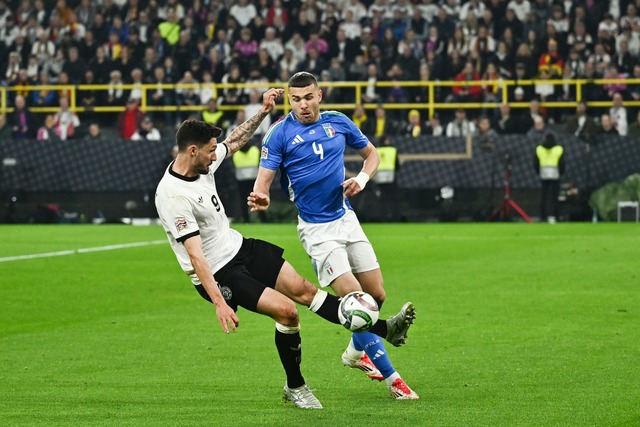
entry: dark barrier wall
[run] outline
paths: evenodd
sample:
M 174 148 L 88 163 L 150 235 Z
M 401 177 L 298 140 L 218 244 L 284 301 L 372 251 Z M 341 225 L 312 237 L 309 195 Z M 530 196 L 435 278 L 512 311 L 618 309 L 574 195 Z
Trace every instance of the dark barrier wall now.
M 523 135 L 511 135 L 496 138 L 491 149 L 479 141 L 474 139 L 470 153 L 464 141 L 458 138 L 427 138 L 420 140 L 406 140 L 398 141 L 399 153 L 412 154 L 422 153 L 441 154 L 447 153 L 470 154 L 471 158 L 463 160 L 437 160 L 404 162 L 400 167 L 398 177 L 399 187 L 416 189 L 429 188 L 438 188 L 448 185 L 458 188 L 491 188 L 501 186 L 508 154 L 511 162 L 511 187 L 516 188 L 539 188 L 539 181 L 533 166 L 533 161 L 536 143 Z M 571 137 L 558 137 L 558 141 L 565 147 L 566 172 L 563 181 L 569 181 L 582 188 L 595 188 L 609 182 L 621 180 L 629 175 L 640 171 L 640 138 L 633 139 L 614 136 L 602 136 L 596 143 L 587 145 L 578 139 Z
M 171 158 L 170 152 L 174 142 L 168 139 L 160 142 L 103 141 L 99 142 L 77 141 L 53 142 L 27 141 L 0 141 L 0 156 L 3 160 L 0 179 L 2 191 L 41 192 L 113 192 L 153 190 Z M 537 188 L 539 184 L 532 165 L 536 143 L 522 135 L 497 137 L 492 148 L 487 148 L 479 141 L 473 141 L 470 148 L 464 140 L 457 138 L 441 138 L 397 139 L 396 143 L 402 160 L 417 154 L 460 159 L 450 160 L 417 160 L 403 161 L 398 172 L 398 185 L 406 189 L 433 189 L 448 185 L 458 188 L 480 189 L 501 186 L 507 153 L 511 159 L 512 187 L 526 189 Z M 574 137 L 558 137 L 565 147 L 567 168 L 563 181 L 572 181 L 577 187 L 596 188 L 611 181 L 620 181 L 630 174 L 640 172 L 640 138 L 622 138 L 614 136 L 602 136 L 587 150 L 587 145 Z M 219 177 L 219 186 L 233 181 L 231 162 L 227 162 Z M 348 162 L 347 169 L 358 170 L 360 163 Z

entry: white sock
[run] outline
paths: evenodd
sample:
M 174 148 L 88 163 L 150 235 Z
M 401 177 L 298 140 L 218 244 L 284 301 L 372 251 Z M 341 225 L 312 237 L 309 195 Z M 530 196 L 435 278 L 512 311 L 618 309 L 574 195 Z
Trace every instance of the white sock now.
M 352 360 L 358 361 L 364 354 L 364 351 L 358 351 L 355 347 L 353 343 L 353 339 L 350 339 L 350 341 L 346 350 L 347 357 Z
M 385 379 L 386 382 L 388 386 L 391 386 L 396 379 L 401 378 L 399 374 L 396 372 L 393 373 L 393 374 L 386 378 Z
M 328 295 L 326 291 L 319 289 L 315 295 L 310 305 L 309 304 L 309 309 L 313 312 L 317 312 L 317 311 L 322 305 L 326 299 Z

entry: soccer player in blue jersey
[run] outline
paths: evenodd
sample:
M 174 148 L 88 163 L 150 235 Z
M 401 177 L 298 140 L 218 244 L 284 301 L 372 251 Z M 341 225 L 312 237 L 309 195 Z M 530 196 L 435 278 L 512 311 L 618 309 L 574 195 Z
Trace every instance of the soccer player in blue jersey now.
M 350 292 L 362 290 L 372 295 L 381 306 L 386 296 L 381 272 L 375 253 L 347 199 L 360 193 L 377 169 L 381 160 L 374 146 L 345 114 L 334 111 L 319 112 L 322 93 L 314 76 L 307 72 L 299 72 L 290 78 L 288 85 L 292 112 L 272 125 L 263 140 L 259 172 L 252 192 L 247 201 L 253 211 L 267 210 L 270 203 L 269 190 L 278 169 L 281 169 L 281 182 L 298 209 L 298 233 L 300 241 L 312 260 L 321 286 L 331 286 L 337 295 L 343 296 Z M 371 332 L 354 333 L 342 357 L 343 365 L 363 370 L 372 379 L 385 380 L 390 393 L 395 399 L 419 399 L 392 366 L 381 339 Z M 403 321 L 389 324 L 396 339 L 390 341 L 397 346 L 404 344 L 406 333 L 415 316 L 413 303 L 406 303 L 395 318 Z M 364 160 L 362 169 L 356 177 L 345 180 L 344 153 L 346 145 L 357 150 Z

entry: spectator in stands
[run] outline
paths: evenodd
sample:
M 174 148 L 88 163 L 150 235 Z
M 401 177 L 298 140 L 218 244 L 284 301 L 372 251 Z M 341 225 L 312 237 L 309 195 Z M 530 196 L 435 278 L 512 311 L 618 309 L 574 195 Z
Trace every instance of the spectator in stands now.
M 130 49 L 127 45 L 123 45 L 120 51 L 120 55 L 112 64 L 113 68 L 120 71 L 123 80 L 126 80 L 126 83 L 130 83 L 131 71 L 135 68 L 137 63 L 137 59 L 132 58 Z
M 31 80 L 36 81 L 39 79 L 40 67 L 35 56 L 31 55 L 28 59 L 26 68 L 28 76 Z
M 587 62 L 593 64 L 596 68 L 596 72 L 600 66 L 600 68 L 605 68 L 611 61 L 611 56 L 606 52 L 603 43 L 596 43 L 594 47 L 594 52 L 588 58 Z
M 619 135 L 618 131 L 617 131 L 612 122 L 609 114 L 602 114 L 600 118 L 600 125 L 598 129 L 598 134 Z
M 101 130 L 100 125 L 96 122 L 91 122 L 88 128 L 87 133 L 84 137 L 84 141 L 91 141 L 100 142 L 105 140 L 106 138 Z
M 584 21 L 576 20 L 574 26 L 574 31 L 570 33 L 567 39 L 567 44 L 569 48 L 575 51 L 580 58 L 586 58 L 591 54 L 593 47 L 593 38 L 587 31 Z
M 118 70 L 112 70 L 109 75 L 110 77 L 108 84 L 106 103 L 109 106 L 121 106 L 125 104 L 125 99 L 126 94 L 123 86 L 124 84 L 122 80 L 122 73 Z
M 363 105 L 362 104 L 358 104 L 355 108 L 354 112 L 352 116 L 352 120 L 357 127 L 361 130 L 363 130 L 363 126 L 364 122 L 366 122 L 368 118 L 368 116 Z
M 534 87 L 534 92 L 537 98 L 542 102 L 555 101 L 556 99 L 557 86 L 547 81 L 551 79 L 546 69 L 541 69 L 540 74 L 536 83 Z
M 42 70 L 39 75 L 39 79 L 36 85 L 42 87 L 41 89 L 33 91 L 31 94 L 32 103 L 30 104 L 37 107 L 49 107 L 58 105 L 58 101 L 57 94 L 56 90 L 51 87 L 46 87 L 52 84 L 50 83 L 48 73 L 44 70 Z
M 261 50 L 265 50 L 274 63 L 278 61 L 280 57 L 284 54 L 284 47 L 281 39 L 277 37 L 277 30 L 273 27 L 267 27 L 265 31 L 265 38 L 260 42 L 259 49 Z
M 102 101 L 104 92 L 100 90 L 83 88 L 77 91 L 77 105 L 84 108 L 85 112 L 81 114 L 83 121 L 90 121 L 95 120 L 96 116 L 92 109 L 98 105 L 103 105 Z M 93 85 L 98 84 L 96 83 L 93 70 L 87 69 L 81 84 L 84 85 Z
M 139 108 L 138 100 L 132 99 L 128 99 L 126 105 L 126 109 L 119 114 L 117 122 L 118 135 L 121 139 L 130 140 L 132 136 L 140 126 L 141 122 L 144 117 L 144 113 Z
M 8 62 L 3 76 L 4 78 L 4 82 L 9 83 L 16 80 L 18 76 L 18 73 L 21 68 L 20 56 L 15 52 L 11 52 L 8 57 Z
M 623 96 L 617 92 L 613 94 L 613 104 L 609 111 L 609 115 L 613 126 L 620 136 L 626 136 L 628 131 L 628 126 L 627 111 L 623 104 Z
M 88 68 L 94 71 L 94 75 L 96 84 L 106 84 L 110 79 L 110 74 L 113 69 L 112 61 L 106 56 L 104 48 L 100 46 L 95 49 L 95 56 L 90 59 L 88 66 Z
M 618 71 L 623 75 L 627 76 L 631 74 L 634 66 L 637 61 L 637 55 L 633 56 L 629 50 L 629 43 L 627 39 L 623 39 L 619 42 L 619 46 L 616 50 L 616 52 L 612 59 L 611 64 L 617 66 Z
M 557 78 L 563 74 L 564 61 L 558 50 L 558 42 L 551 38 L 547 43 L 547 51 L 541 55 L 538 64 L 538 72 L 546 70 L 551 78 Z
M 395 62 L 402 68 L 403 73 L 400 80 L 415 81 L 419 79 L 419 75 L 420 63 L 417 57 L 413 56 L 413 51 L 407 42 L 401 41 L 398 45 L 398 55 Z
M 500 116 L 496 120 L 494 125 L 492 127 L 496 129 L 499 134 L 513 134 L 520 133 L 519 125 L 517 117 L 512 116 L 511 111 L 509 104 L 504 103 L 499 106 Z
M 478 26 L 478 33 L 474 36 L 470 37 L 469 42 L 469 48 L 470 52 L 476 52 L 483 61 L 485 61 L 492 56 L 496 49 L 496 41 L 487 31 L 487 27 L 483 24 Z
M 14 110 L 11 114 L 11 118 L 10 122 L 12 127 L 13 137 L 15 139 L 30 139 L 36 137 L 37 128 L 33 114 L 28 110 L 24 96 L 20 95 L 16 95 L 14 101 Z
M 194 79 L 190 71 L 185 71 L 182 79 L 176 83 L 183 86 L 178 86 L 175 91 L 176 95 L 176 103 L 179 110 L 183 113 L 178 113 L 179 117 L 178 120 L 181 122 L 187 118 L 194 110 L 195 106 L 201 105 L 199 94 L 199 87 L 197 86 L 199 82 Z M 179 123 L 175 124 L 179 126 Z
M 47 59 L 43 65 L 43 69 L 47 71 L 49 75 L 49 79 L 51 83 L 56 84 L 58 83 L 60 73 L 63 71 L 64 62 L 65 62 L 63 50 L 59 48 L 55 53 L 55 55 L 51 58 Z
M 337 59 L 343 62 L 350 62 L 355 56 L 361 52 L 361 50 L 357 39 L 351 39 L 347 37 L 343 29 L 338 29 L 336 36 L 329 41 L 329 46 L 328 57 Z
M 145 116 L 142 120 L 139 127 L 131 137 L 131 141 L 161 141 L 161 135 L 158 129 L 153 126 L 153 122 L 149 116 Z
M 46 114 L 43 125 L 38 129 L 36 137 L 37 141 L 44 141 L 59 140 L 58 136 L 56 133 L 55 120 L 53 114 Z
M 80 125 L 80 121 L 76 113 L 69 109 L 69 99 L 64 97 L 59 99 L 60 109 L 54 116 L 55 130 L 56 135 L 62 140 L 73 139 L 76 135 L 76 130 Z
M 295 58 L 293 52 L 291 48 L 287 47 L 284 52 L 282 57 L 278 63 L 278 69 L 280 73 L 282 70 L 286 70 L 291 75 L 295 73 L 299 69 L 298 62 Z
M 158 25 L 159 35 L 171 46 L 175 45 L 179 41 L 181 28 L 179 21 L 176 15 L 176 10 L 173 8 L 168 8 L 167 13 L 166 20 Z M 246 0 L 239 0 L 245 2 L 246 4 Z
M 0 28 L 0 43 L 2 43 L 7 47 L 11 46 L 16 38 L 20 33 L 20 28 L 16 24 L 13 16 L 9 15 L 5 20 L 5 24 Z
M 239 0 L 233 4 L 229 10 L 229 15 L 234 18 L 241 27 L 247 27 L 258 14 L 257 10 L 253 3 L 246 0 Z
M 331 78 L 331 74 L 329 70 L 322 70 L 319 81 L 319 85 L 323 95 L 322 101 L 326 103 L 337 103 L 342 102 L 342 96 L 340 92 L 340 88 L 338 88 L 331 86 L 327 86 L 333 81 Z
M 243 90 L 237 87 L 225 86 L 222 91 L 222 99 L 220 102 L 224 105 L 244 105 L 246 96 Z M 236 64 L 231 64 L 228 72 L 223 76 L 222 83 L 229 84 L 233 84 L 244 83 L 244 79 L 241 75 L 239 66 Z M 228 114 L 226 118 L 233 117 Z
M 289 40 L 285 44 L 285 49 L 291 49 L 294 59 L 298 64 L 306 59 L 306 52 L 305 41 L 299 32 L 294 32 Z
M 219 111 L 216 101 L 213 97 L 208 100 L 206 104 L 206 108 L 202 112 L 202 120 L 208 124 L 215 125 L 219 127 L 224 128 L 223 120 L 224 114 L 222 111 Z
M 369 72 L 369 68 L 363 55 L 357 55 L 354 61 L 349 64 L 347 76 L 348 80 L 353 81 L 369 81 L 370 77 Z M 379 76 L 378 69 L 376 65 L 376 81 Z
M 133 85 L 129 93 L 129 98 L 134 98 L 140 102 L 142 98 L 143 92 L 143 74 L 141 68 L 135 68 L 130 72 L 131 80 L 130 84 Z
M 39 27 L 38 32 L 38 38 L 31 47 L 31 54 L 35 56 L 38 60 L 38 64 L 42 66 L 50 59 L 55 55 L 56 51 L 56 46 L 49 38 L 49 32 Z
M 419 111 L 415 109 L 411 109 L 408 114 L 407 121 L 404 127 L 401 131 L 401 135 L 416 138 L 424 134 L 421 120 Z
M 481 85 L 476 85 L 453 86 L 452 95 L 447 102 L 480 102 L 482 97 L 483 90 Z M 479 81 L 480 77 L 479 73 L 474 68 L 473 64 L 470 62 L 466 62 L 462 71 L 453 79 L 457 82 L 462 82 Z
M 257 60 L 253 62 L 250 66 L 249 71 L 249 75 L 253 70 L 254 74 L 259 74 L 261 81 L 268 82 L 275 80 L 277 73 L 277 63 L 273 61 L 271 57 L 266 50 L 263 49 L 258 52 Z
M 434 114 L 425 124 L 423 130 L 423 134 L 428 135 L 435 137 L 439 137 L 444 135 L 445 131 L 440 121 L 438 114 Z
M 379 102 L 382 98 L 382 88 L 375 86 L 379 80 L 380 76 L 378 67 L 374 64 L 369 64 L 366 71 L 367 73 L 366 79 L 367 83 L 362 94 L 362 98 L 365 103 L 370 103 Z
M 486 65 L 485 71 L 481 79 L 486 82 L 491 82 L 483 84 L 483 103 L 496 103 L 501 101 L 502 95 L 502 78 L 499 74 L 496 65 L 491 62 Z M 497 115 L 497 108 L 490 109 L 488 108 L 483 108 L 483 113 L 492 116 Z
M 456 109 L 454 120 L 447 124 L 446 129 L 446 137 L 466 137 L 474 134 L 476 129 L 474 123 L 468 120 L 466 116 L 466 111 L 461 108 Z
M 10 52 L 17 52 L 21 59 L 21 64 L 27 64 L 28 60 L 31 55 L 31 46 L 28 40 L 26 39 L 24 34 L 20 32 L 16 36 L 11 44 L 7 46 Z
M 533 118 L 533 126 L 527 130 L 526 134 L 528 138 L 537 144 L 542 142 L 544 137 L 549 131 L 548 125 L 546 124 L 545 119 L 540 115 L 538 115 Z
M 614 95 L 617 93 L 622 93 L 626 91 L 627 87 L 626 83 L 622 82 L 612 82 L 610 83 L 606 83 L 602 85 L 603 90 L 607 93 L 609 99 L 613 99 Z M 615 63 L 609 63 L 606 69 L 606 71 L 603 77 L 605 79 L 626 79 L 628 76 L 625 74 L 618 73 L 618 69 Z
M 156 66 L 154 70 L 154 79 L 153 83 L 154 87 L 150 88 L 147 92 L 147 104 L 158 107 L 162 107 L 175 105 L 174 91 L 170 89 L 162 86 L 169 83 L 165 77 L 165 69 L 161 66 Z M 175 116 L 173 111 L 165 110 L 163 113 L 155 112 L 151 113 L 153 118 L 155 118 L 157 123 L 159 115 L 163 116 L 162 126 L 169 126 L 175 124 Z
M 310 35 L 309 40 L 305 44 L 305 50 L 308 56 L 310 55 L 312 50 L 316 52 L 314 53 L 319 57 L 327 54 L 329 50 L 329 45 L 326 40 L 320 37 L 319 33 L 315 32 Z
M 387 72 L 387 78 L 392 84 L 386 92 L 385 97 L 386 102 L 401 103 L 408 102 L 409 98 L 408 92 L 409 88 L 403 87 L 398 83 L 403 80 L 405 75 L 402 69 L 398 63 L 394 63 Z
M 565 132 L 573 135 L 583 140 L 590 140 L 591 136 L 595 135 L 597 130 L 597 126 L 593 118 L 587 114 L 587 106 L 585 101 L 579 101 L 576 107 L 576 114 L 568 119 L 565 125 Z
M 308 49 L 306 59 L 299 64 L 300 69 L 306 70 L 311 73 L 315 75 L 320 75 L 321 71 L 327 68 L 328 65 L 325 59 L 322 58 L 319 53 L 318 50 L 313 47 Z
M 361 130 L 371 140 L 382 137 L 386 135 L 393 135 L 397 133 L 397 123 L 392 119 L 387 117 L 386 111 L 382 105 L 379 103 L 375 110 L 375 114 L 371 117 L 367 118 L 362 124 Z
M 476 133 L 474 136 L 479 143 L 482 148 L 489 149 L 494 149 L 495 145 L 498 135 L 496 131 L 491 127 L 491 122 L 489 117 L 485 115 L 481 115 L 478 120 L 478 125 Z
M 582 86 L 582 98 L 588 101 L 599 101 L 607 99 L 607 96 L 602 89 L 601 85 L 594 83 L 593 80 L 599 78 L 595 70 L 595 64 L 591 62 L 587 62 L 585 65 L 585 71 L 584 78 L 587 79 L 587 83 Z
M 97 4 L 89 0 L 81 0 L 80 4 L 74 9 L 75 14 L 79 22 L 83 24 L 86 28 L 90 28 L 93 25 L 98 8 Z

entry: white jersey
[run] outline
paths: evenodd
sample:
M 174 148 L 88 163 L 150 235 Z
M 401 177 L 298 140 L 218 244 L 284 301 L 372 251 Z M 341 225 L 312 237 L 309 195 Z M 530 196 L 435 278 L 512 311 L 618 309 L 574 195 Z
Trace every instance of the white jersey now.
M 231 228 L 216 189 L 214 174 L 228 153 L 228 147 L 224 144 L 218 144 L 216 151 L 217 160 L 210 166 L 208 174 L 194 177 L 184 177 L 171 170 L 172 163 L 167 169 L 156 190 L 155 201 L 156 208 L 172 248 L 183 270 L 192 277 L 193 284 L 199 284 L 187 251 L 182 242 L 189 237 L 200 235 L 202 241 L 204 254 L 213 273 L 215 273 L 232 259 L 240 249 L 243 239 L 240 233 Z

